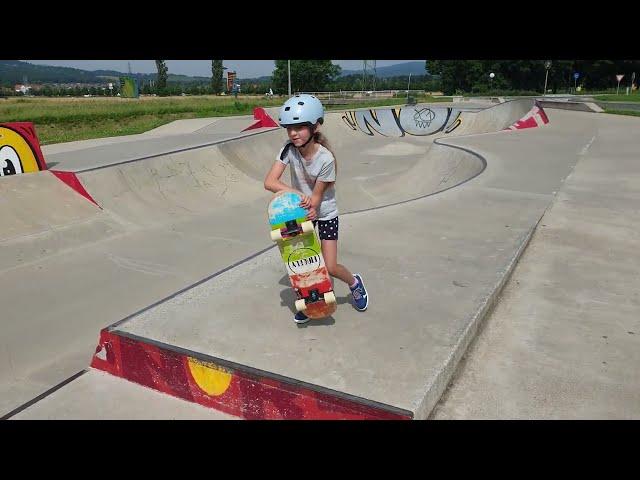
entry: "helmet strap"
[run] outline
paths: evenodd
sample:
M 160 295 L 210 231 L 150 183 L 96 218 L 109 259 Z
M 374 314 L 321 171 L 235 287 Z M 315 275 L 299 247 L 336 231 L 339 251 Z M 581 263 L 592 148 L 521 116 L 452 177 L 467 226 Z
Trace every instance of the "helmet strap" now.
M 305 148 L 307 145 L 309 143 L 314 139 L 315 135 L 315 125 L 310 127 L 311 134 L 310 137 L 304 144 L 299 147 L 297 147 L 299 150 Z

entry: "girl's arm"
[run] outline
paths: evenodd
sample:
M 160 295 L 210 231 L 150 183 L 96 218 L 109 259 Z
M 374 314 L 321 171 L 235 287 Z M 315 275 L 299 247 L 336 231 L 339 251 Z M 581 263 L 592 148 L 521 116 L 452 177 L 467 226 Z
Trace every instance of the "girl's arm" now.
M 264 181 L 264 188 L 274 193 L 276 193 L 284 190 L 291 191 L 295 191 L 301 194 L 286 184 L 279 180 L 287 166 L 281 162 L 276 160 L 267 174 Z
M 304 208 L 312 208 L 316 211 L 318 210 L 323 196 L 324 191 L 335 182 L 325 182 L 317 180 L 313 189 L 311 197 L 303 196 L 303 199 L 300 205 Z

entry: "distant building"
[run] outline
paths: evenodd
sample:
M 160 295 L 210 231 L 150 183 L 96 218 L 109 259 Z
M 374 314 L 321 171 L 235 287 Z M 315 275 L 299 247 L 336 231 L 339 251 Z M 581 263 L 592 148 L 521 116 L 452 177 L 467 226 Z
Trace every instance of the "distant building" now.
M 234 71 L 228 71 L 227 74 L 227 90 L 228 92 L 232 92 L 234 88 L 236 77 L 236 72 Z
M 31 87 L 28 86 L 23 84 L 16 84 L 14 87 L 15 92 L 18 92 L 24 94 L 28 93 Z

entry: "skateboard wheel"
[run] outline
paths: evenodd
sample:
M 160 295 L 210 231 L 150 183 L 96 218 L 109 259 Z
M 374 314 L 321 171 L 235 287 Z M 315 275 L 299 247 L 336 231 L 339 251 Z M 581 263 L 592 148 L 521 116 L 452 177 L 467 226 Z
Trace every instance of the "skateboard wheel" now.
M 335 304 L 336 302 L 336 298 L 334 292 L 328 292 L 324 294 L 324 299 L 325 303 L 330 304 Z
M 309 233 L 313 231 L 314 229 L 313 223 L 310 221 L 306 221 L 302 223 L 301 226 L 303 233 Z
M 280 230 L 278 229 L 274 229 L 276 230 L 272 230 L 270 234 L 272 242 L 273 241 L 283 240 L 282 239 L 282 235 Z
M 296 309 L 298 312 L 306 310 L 306 303 L 304 299 L 298 299 L 300 300 L 296 300 L 295 305 Z

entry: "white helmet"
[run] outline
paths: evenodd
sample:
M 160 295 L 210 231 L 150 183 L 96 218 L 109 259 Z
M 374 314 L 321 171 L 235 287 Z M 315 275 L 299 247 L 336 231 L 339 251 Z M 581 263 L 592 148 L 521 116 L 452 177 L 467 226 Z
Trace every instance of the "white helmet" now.
M 287 100 L 280 109 L 279 114 L 279 123 L 282 127 L 286 127 L 292 125 L 306 124 L 312 126 L 318 122 L 322 125 L 324 114 L 324 109 L 321 102 L 315 96 L 307 94 L 300 94 L 292 97 Z

